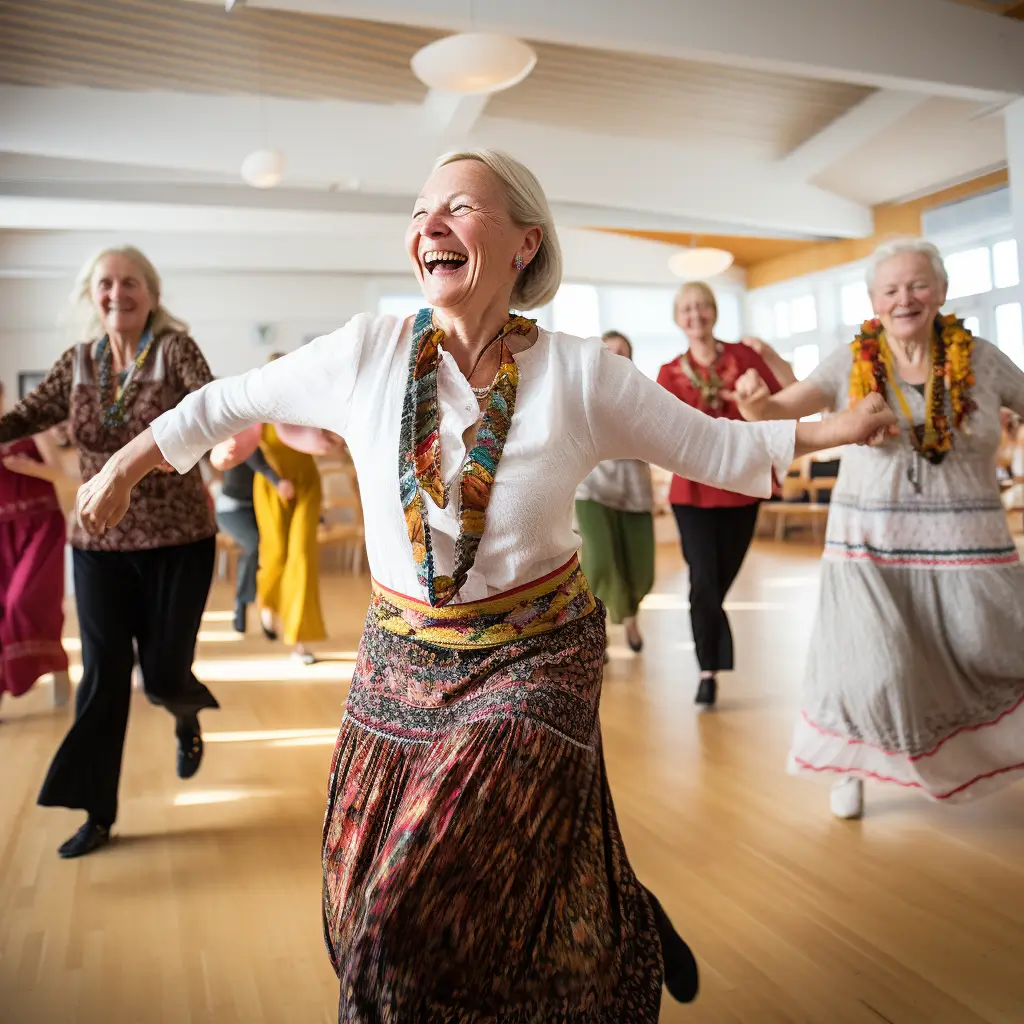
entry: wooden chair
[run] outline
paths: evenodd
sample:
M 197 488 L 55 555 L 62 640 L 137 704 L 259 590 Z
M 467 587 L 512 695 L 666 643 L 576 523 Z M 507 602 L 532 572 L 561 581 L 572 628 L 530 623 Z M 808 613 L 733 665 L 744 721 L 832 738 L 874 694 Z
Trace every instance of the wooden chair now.
M 366 561 L 365 554 L 365 535 L 362 508 L 355 471 L 351 461 L 340 459 L 331 459 L 320 462 L 322 494 L 322 521 L 318 531 L 318 540 L 322 550 L 341 550 L 344 567 L 357 574 L 361 574 Z
M 217 574 L 219 579 L 234 579 L 237 573 L 238 562 L 241 552 L 241 548 L 231 536 L 223 532 L 219 531 L 216 536 L 217 566 Z
M 814 500 L 821 491 L 831 491 L 835 484 L 835 477 L 812 477 L 812 464 L 816 458 L 812 456 L 805 456 L 793 462 L 781 488 L 781 501 L 765 502 L 761 507 L 764 518 L 774 518 L 774 537 L 778 542 L 786 539 L 788 526 L 795 520 L 809 524 L 815 536 L 819 536 L 827 519 L 829 504 Z M 818 460 L 824 454 L 829 461 L 834 457 L 831 453 L 819 453 Z
M 1012 483 L 1002 492 L 1001 499 L 1006 513 L 1011 534 L 1018 535 L 1024 533 L 1024 477 L 1012 477 Z

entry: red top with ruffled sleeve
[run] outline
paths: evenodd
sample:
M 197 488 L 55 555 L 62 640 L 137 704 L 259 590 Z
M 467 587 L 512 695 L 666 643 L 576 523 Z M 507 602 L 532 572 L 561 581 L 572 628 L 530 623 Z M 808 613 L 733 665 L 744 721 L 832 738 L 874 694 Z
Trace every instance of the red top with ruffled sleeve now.
M 782 389 L 780 384 L 761 356 L 746 344 L 721 342 L 719 346 L 719 356 L 713 364 L 725 391 L 731 391 L 741 375 L 749 369 L 757 370 L 773 394 Z M 670 503 L 704 508 L 727 507 L 740 507 L 757 503 L 758 499 L 674 476 L 669 493 Z M 720 408 L 712 409 L 703 401 L 700 390 L 690 381 L 678 357 L 660 368 L 657 382 L 689 405 L 711 416 L 743 420 L 734 400 L 725 400 Z M 692 365 L 697 375 L 706 381 L 709 376 L 709 368 L 693 360 Z

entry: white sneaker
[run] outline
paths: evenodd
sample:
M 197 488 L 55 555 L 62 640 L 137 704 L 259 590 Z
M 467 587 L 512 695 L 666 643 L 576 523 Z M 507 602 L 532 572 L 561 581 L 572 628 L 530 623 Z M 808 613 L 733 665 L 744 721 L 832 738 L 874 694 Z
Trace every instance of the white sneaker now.
M 848 820 L 858 819 L 863 816 L 864 808 L 864 792 L 862 779 L 855 776 L 848 776 L 833 784 L 830 794 L 830 809 L 837 818 Z
M 55 708 L 61 708 L 66 706 L 69 702 L 71 690 L 71 685 L 69 675 L 67 671 L 62 671 L 53 674 L 52 706 Z

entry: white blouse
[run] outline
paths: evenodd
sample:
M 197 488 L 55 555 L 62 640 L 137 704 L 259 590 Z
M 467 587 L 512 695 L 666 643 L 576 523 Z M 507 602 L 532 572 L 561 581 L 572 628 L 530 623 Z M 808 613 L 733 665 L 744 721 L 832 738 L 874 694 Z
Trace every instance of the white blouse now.
M 456 601 L 471 602 L 526 584 L 564 565 L 581 544 L 572 526 L 576 488 L 599 462 L 610 459 L 641 459 L 687 478 L 758 497 L 769 497 L 774 473 L 781 480 L 793 460 L 796 424 L 782 421 L 751 424 L 708 417 L 685 404 L 599 341 L 540 330 L 535 345 L 515 356 L 520 376 L 513 419 L 493 486 L 484 532 L 474 565 Z M 277 422 L 328 429 L 344 437 L 351 452 L 360 485 L 369 566 L 375 580 L 390 589 L 423 601 L 399 495 L 398 442 L 411 343 L 411 322 L 361 313 L 340 329 L 244 375 L 218 380 L 191 394 L 152 423 L 157 444 L 169 464 L 185 473 L 214 445 L 256 422 Z M 482 417 L 477 400 L 452 356 L 443 351 L 438 371 L 442 468 L 447 484 L 454 484 L 467 453 L 463 433 Z M 437 573 L 451 573 L 458 530 L 456 489 L 444 510 L 425 497 Z

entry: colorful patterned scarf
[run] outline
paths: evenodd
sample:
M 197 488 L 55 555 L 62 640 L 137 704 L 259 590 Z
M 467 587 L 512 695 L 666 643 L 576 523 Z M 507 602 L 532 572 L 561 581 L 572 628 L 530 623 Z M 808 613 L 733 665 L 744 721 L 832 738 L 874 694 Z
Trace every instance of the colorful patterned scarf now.
M 432 608 L 447 605 L 454 599 L 473 565 L 484 530 L 490 494 L 514 412 L 519 371 L 505 339 L 510 333 L 529 334 L 536 322 L 519 316 L 511 316 L 494 341 L 500 346 L 500 364 L 475 442 L 462 468 L 459 486 L 459 530 L 452 576 L 435 574 L 430 528 L 422 494 L 427 494 L 439 508 L 447 507 L 449 495 L 443 479 L 437 387 L 437 371 L 445 333 L 434 325 L 431 309 L 425 308 L 417 314 L 413 329 L 408 378 L 403 405 L 399 451 L 399 475 L 400 495 L 418 577 Z

